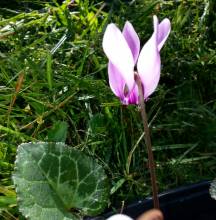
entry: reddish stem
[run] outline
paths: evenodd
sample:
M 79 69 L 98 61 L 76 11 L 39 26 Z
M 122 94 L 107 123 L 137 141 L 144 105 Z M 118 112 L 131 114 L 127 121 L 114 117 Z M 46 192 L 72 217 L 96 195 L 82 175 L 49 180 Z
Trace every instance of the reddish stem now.
M 154 159 L 152 148 L 151 140 L 150 135 L 149 126 L 148 128 L 147 114 L 146 112 L 144 99 L 143 90 L 142 84 L 140 78 L 136 73 L 135 75 L 135 79 L 138 87 L 139 95 L 139 101 L 141 109 L 141 114 L 144 128 L 145 134 L 145 143 L 147 148 L 148 156 L 149 168 L 150 172 L 152 189 L 153 197 L 154 208 L 159 209 L 158 189 L 157 186 L 156 179 L 156 175 Z

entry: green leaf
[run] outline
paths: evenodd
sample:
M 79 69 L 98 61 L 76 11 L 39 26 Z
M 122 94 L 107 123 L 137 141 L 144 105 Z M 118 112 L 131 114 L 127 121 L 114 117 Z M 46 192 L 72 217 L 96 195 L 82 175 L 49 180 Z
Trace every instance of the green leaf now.
M 16 197 L 14 196 L 0 196 L 0 208 L 7 208 L 9 206 L 16 206 Z
M 17 200 L 19 204 L 20 210 L 24 216 L 32 220 L 57 220 L 82 219 L 81 216 L 88 215 L 97 215 L 107 206 L 109 191 L 108 181 L 103 169 L 100 165 L 95 162 L 92 158 L 77 150 L 62 143 L 51 143 L 42 142 L 38 143 L 26 143 L 18 146 L 16 162 L 15 163 L 15 170 L 13 176 L 13 180 L 16 188 L 17 196 Z
M 90 120 L 89 122 L 89 126 L 91 130 L 92 134 L 96 134 L 105 132 L 106 130 L 107 129 L 104 115 L 100 114 L 102 113 L 98 113 L 94 115 L 93 115 Z
M 121 178 L 123 179 L 118 180 L 111 189 L 111 193 L 110 191 L 111 195 L 113 194 L 125 183 L 126 179 L 125 178 Z
M 68 124 L 66 122 L 62 121 L 57 121 L 53 126 L 51 130 L 48 133 L 48 141 L 55 142 L 65 142 L 67 134 Z

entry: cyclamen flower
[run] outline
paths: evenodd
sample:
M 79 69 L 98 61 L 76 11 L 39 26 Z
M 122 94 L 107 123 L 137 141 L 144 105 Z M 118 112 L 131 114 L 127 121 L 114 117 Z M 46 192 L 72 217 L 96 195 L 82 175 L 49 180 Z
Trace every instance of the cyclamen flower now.
M 131 104 L 138 104 L 139 102 L 138 88 L 135 81 L 135 73 L 137 72 L 141 80 L 144 92 L 144 98 L 145 100 L 153 93 L 157 86 L 160 78 L 161 63 L 160 56 L 160 51 L 166 40 L 169 34 L 171 29 L 171 25 L 169 19 L 165 18 L 160 24 L 157 17 L 158 16 L 153 16 L 153 21 L 154 31 L 150 39 L 146 43 L 140 52 L 140 40 L 131 23 L 127 21 L 123 29 L 122 34 L 116 25 L 112 23 L 108 25 L 104 34 L 103 41 L 103 49 L 105 53 L 109 60 L 108 67 L 109 82 L 111 89 L 116 96 L 120 98 L 121 102 L 126 105 Z

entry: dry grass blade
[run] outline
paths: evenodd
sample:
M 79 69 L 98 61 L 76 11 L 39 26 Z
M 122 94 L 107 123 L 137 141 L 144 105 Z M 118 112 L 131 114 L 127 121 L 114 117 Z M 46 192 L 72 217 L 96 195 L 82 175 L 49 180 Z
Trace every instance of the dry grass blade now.
M 23 84 L 24 78 L 24 76 L 25 74 L 23 70 L 21 71 L 20 71 L 18 79 L 16 83 L 15 90 L 15 92 L 12 98 L 10 105 L 8 109 L 8 120 L 9 118 L 10 114 L 17 98 L 17 96 L 19 93 Z

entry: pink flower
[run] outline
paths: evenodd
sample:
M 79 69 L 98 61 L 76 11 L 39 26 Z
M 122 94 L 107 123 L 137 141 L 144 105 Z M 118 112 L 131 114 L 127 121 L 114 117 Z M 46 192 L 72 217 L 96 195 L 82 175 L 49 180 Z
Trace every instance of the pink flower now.
M 109 60 L 108 67 L 109 82 L 111 89 L 116 96 L 120 98 L 121 102 L 126 105 L 131 104 L 139 104 L 138 93 L 138 88 L 135 81 L 134 77 L 136 71 L 139 76 L 142 82 L 144 92 L 144 96 L 145 100 L 153 93 L 157 86 L 160 78 L 161 61 L 160 58 L 160 51 L 166 40 L 169 34 L 171 29 L 171 25 L 169 19 L 165 18 L 160 24 L 157 17 L 158 16 L 153 16 L 154 31 L 150 39 L 146 43 L 140 52 L 140 40 L 131 23 L 127 21 L 123 29 L 122 34 L 116 25 L 112 23 L 108 25 L 104 34 L 103 41 L 103 49 L 105 53 Z M 135 72 L 135 66 L 137 69 Z

